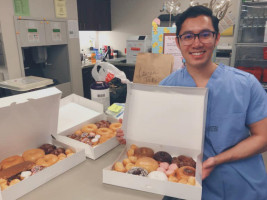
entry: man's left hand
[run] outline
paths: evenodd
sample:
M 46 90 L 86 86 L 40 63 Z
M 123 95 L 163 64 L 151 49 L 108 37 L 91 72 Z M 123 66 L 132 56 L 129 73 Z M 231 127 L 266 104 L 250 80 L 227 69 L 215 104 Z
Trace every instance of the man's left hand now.
M 209 158 L 203 162 L 202 169 L 202 180 L 203 180 L 208 177 L 215 167 L 216 165 L 216 161 L 215 157 L 211 157 Z

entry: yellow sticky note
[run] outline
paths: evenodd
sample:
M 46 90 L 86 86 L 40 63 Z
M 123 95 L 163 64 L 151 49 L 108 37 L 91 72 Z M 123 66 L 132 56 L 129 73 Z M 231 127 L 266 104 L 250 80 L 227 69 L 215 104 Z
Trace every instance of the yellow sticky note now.
M 112 105 L 108 107 L 108 111 L 109 110 L 116 113 L 122 111 L 120 110 L 124 107 L 114 104 L 112 104 Z
M 233 26 L 231 26 L 225 30 L 221 33 L 221 36 L 232 36 L 233 34 Z

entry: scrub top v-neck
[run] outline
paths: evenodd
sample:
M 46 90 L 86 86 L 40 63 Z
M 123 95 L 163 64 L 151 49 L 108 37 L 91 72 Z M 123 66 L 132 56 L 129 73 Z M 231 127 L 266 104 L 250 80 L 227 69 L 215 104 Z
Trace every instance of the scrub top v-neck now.
M 236 144 L 250 136 L 248 125 L 263 119 L 267 117 L 267 95 L 261 85 L 254 76 L 231 67 L 219 64 L 210 78 L 206 86 L 209 92 L 208 97 L 204 146 L 203 160 L 216 155 L 236 145 Z M 216 167 L 212 172 L 210 176 L 203 181 L 202 186 L 203 190 L 202 195 L 202 199 L 207 200 L 235 200 L 239 199 L 246 200 L 267 200 L 267 176 L 263 160 L 261 155 L 256 155 L 249 158 L 233 162 L 226 163 Z M 196 87 L 196 84 L 191 76 L 185 67 L 173 73 L 162 81 L 159 85 L 174 86 Z

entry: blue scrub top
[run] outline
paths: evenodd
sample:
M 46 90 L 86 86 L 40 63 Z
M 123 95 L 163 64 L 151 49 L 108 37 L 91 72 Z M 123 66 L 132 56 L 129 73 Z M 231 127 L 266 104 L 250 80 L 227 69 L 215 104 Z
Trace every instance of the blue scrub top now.
M 256 78 L 250 74 L 231 67 L 220 64 L 213 73 L 206 86 L 209 90 L 206 120 L 203 160 L 216 155 L 230 148 L 250 136 L 248 125 L 261 120 L 267 117 L 267 94 Z M 226 163 L 218 166 L 213 170 L 209 177 L 204 180 L 202 184 L 202 199 L 207 200 L 267 200 L 267 176 L 263 160 L 261 155 L 256 155 L 249 158 L 233 162 Z M 163 80 L 159 85 L 196 87 L 196 84 L 185 67 L 173 73 Z

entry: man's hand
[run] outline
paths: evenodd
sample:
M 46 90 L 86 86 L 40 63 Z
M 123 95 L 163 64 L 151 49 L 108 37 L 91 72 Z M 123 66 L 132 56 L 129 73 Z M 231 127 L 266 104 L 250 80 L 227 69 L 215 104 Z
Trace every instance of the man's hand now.
M 126 139 L 125 141 L 123 130 L 121 129 L 117 129 L 117 135 L 116 133 L 117 140 L 118 140 L 120 144 L 126 144 Z
M 216 165 L 216 161 L 215 157 L 211 157 L 209 158 L 203 162 L 202 169 L 202 180 L 203 180 L 208 177 L 215 167 Z

